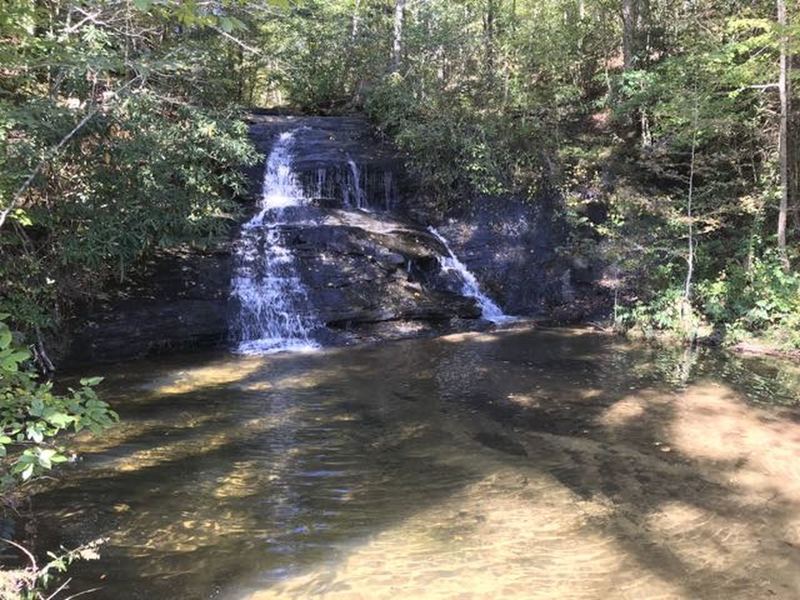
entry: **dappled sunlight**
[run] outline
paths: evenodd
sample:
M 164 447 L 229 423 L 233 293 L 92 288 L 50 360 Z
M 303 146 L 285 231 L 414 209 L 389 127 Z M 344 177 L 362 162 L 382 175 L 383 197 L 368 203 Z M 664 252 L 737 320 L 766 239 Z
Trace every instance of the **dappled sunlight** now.
M 459 333 L 451 334 L 438 338 L 439 341 L 445 342 L 451 344 L 457 344 L 465 342 L 486 343 L 494 342 L 498 339 L 496 334 L 481 332 L 463 332 Z
M 292 419 L 292 413 L 297 413 L 300 409 L 294 408 L 268 417 L 252 418 L 238 424 L 234 427 L 220 427 L 214 430 L 184 439 L 135 451 L 105 464 L 105 467 L 121 472 L 134 471 L 152 467 L 163 462 L 174 461 L 189 457 L 200 457 L 204 454 L 247 438 L 281 428 L 286 420 Z
M 123 420 L 105 433 L 102 437 L 92 436 L 88 431 L 76 436 L 72 448 L 80 455 L 104 453 L 113 450 L 147 434 L 155 434 L 167 427 L 174 433 L 182 431 L 186 432 L 200 428 L 218 419 L 214 414 L 191 414 L 181 411 L 169 418 L 162 416 L 157 419 L 135 420 Z
M 463 489 L 457 494 L 352 548 L 341 562 L 323 565 L 266 589 L 241 595 L 249 600 L 265 600 L 273 598 L 313 597 L 337 599 L 418 598 L 664 598 L 679 597 L 680 585 L 640 570 L 635 558 L 616 542 L 614 534 L 597 529 L 596 524 L 611 517 L 610 508 L 601 501 L 583 501 L 547 475 L 532 473 L 528 476 L 502 469 Z
M 613 430 L 631 426 L 646 418 L 658 418 L 651 414 L 655 407 L 663 408 L 669 399 L 650 391 L 645 390 L 636 394 L 628 395 L 620 399 L 603 411 L 597 420 L 598 424 Z
M 184 394 L 210 387 L 228 384 L 243 380 L 263 367 L 265 363 L 265 357 L 249 356 L 245 357 L 232 357 L 225 360 L 219 359 L 208 365 L 174 371 L 161 376 L 150 383 L 146 388 L 154 394 L 159 396 Z
M 655 540 L 669 540 L 669 551 L 685 568 L 687 572 L 707 570 L 709 579 L 727 571 L 734 571 L 746 561 L 755 560 L 761 548 L 762 542 L 751 524 L 734 517 L 726 517 L 714 511 L 681 501 L 668 501 L 663 504 L 646 519 L 646 527 Z
M 794 409 L 768 406 L 764 383 L 751 389 L 738 366 L 733 379 L 700 357 L 656 352 L 581 331 L 513 330 L 327 351 L 315 355 L 220 358 L 197 367 L 167 366 L 171 379 L 158 375 L 151 387 L 162 391 L 142 402 L 131 391 L 131 379 L 119 378 L 123 424 L 101 441 L 81 440 L 85 460 L 33 500 L 58 528 L 41 534 L 53 546 L 90 535 L 110 538 L 103 560 L 76 570 L 76 580 L 89 587 L 103 581 L 110 599 L 134 585 L 155 597 L 168 597 L 177 584 L 191 597 L 260 600 L 270 598 L 560 598 L 595 599 L 796 598 L 800 587 L 800 510 L 796 457 L 800 455 L 800 422 Z M 749 401 L 750 392 L 758 393 L 759 405 Z
M 534 395 L 530 394 L 512 393 L 507 395 L 507 399 L 514 404 L 518 405 L 525 408 L 532 408 L 541 406 L 541 400 Z
M 623 427 L 644 416 L 645 410 L 644 403 L 638 398 L 626 398 L 616 403 L 606 410 L 601 417 L 600 422 L 609 427 Z
M 778 414 L 746 404 L 735 391 L 723 385 L 710 383 L 691 387 L 674 400 L 674 415 L 670 428 L 672 444 L 686 456 L 693 459 L 711 461 L 720 474 L 708 473 L 713 477 L 726 481 L 742 491 L 754 494 L 753 501 L 779 500 L 800 506 L 800 421 L 782 418 Z

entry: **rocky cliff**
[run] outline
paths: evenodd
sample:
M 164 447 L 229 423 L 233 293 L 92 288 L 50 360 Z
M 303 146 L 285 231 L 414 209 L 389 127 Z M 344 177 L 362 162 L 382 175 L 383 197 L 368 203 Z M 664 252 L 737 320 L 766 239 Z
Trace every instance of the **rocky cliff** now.
M 439 267 L 448 250 L 426 228 L 433 220 L 486 290 L 510 315 L 539 315 L 572 300 L 576 272 L 553 252 L 566 233 L 551 203 L 533 205 L 511 200 L 495 200 L 477 203 L 446 217 L 426 213 L 424 200 L 413 193 L 396 152 L 372 137 L 368 123 L 357 117 L 282 117 L 253 114 L 250 129 L 253 141 L 266 156 L 280 132 L 296 130 L 293 167 L 311 201 L 301 227 L 293 223 L 281 227 L 282 243 L 292 251 L 318 320 L 324 325 L 319 337 L 324 344 L 347 344 L 486 326 L 473 299 L 460 295 L 460 283 Z M 231 240 L 209 251 L 179 251 L 154 258 L 122 289 L 88 309 L 72 323 L 69 362 L 116 360 L 166 351 L 229 345 L 231 254 L 238 228 L 232 228 Z M 254 213 L 264 166 L 252 170 L 254 204 L 246 210 Z

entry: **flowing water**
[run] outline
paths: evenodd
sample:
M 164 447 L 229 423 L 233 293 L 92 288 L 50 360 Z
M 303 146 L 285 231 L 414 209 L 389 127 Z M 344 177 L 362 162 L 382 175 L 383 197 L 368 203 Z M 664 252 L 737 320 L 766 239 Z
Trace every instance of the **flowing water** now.
M 37 551 L 107 537 L 100 560 L 73 565 L 71 591 L 100 587 L 90 598 L 111 599 L 462 599 L 743 599 L 800 598 L 800 367 L 777 361 L 643 347 L 586 331 L 518 329 L 299 354 L 190 356 L 132 363 L 109 369 L 101 392 L 121 412 L 122 424 L 99 439 L 77 437 L 81 458 L 31 499 L 39 524 L 32 529 Z
M 484 293 L 483 293 L 475 276 L 455 254 L 450 247 L 447 241 L 432 225 L 428 229 L 432 235 L 438 239 L 446 249 L 448 255 L 440 257 L 440 265 L 444 271 L 456 273 L 462 283 L 462 295 L 474 298 L 481 308 L 482 318 L 497 323 L 509 321 L 513 318 L 504 314 L 501 308 Z
M 312 332 L 318 326 L 314 320 L 307 292 L 300 279 L 293 255 L 283 240 L 288 230 L 298 225 L 298 220 L 291 210 L 306 205 L 307 200 L 291 165 L 295 132 L 288 132 L 281 135 L 267 159 L 259 213 L 244 225 L 236 247 L 235 264 L 231 288 L 231 295 L 238 310 L 232 322 L 232 329 L 238 351 L 244 353 L 264 353 L 315 349 L 317 345 L 312 338 Z
M 316 223 L 303 208 L 309 206 L 310 200 L 293 166 L 293 148 L 298 134 L 311 128 L 299 128 L 280 135 L 267 158 L 259 212 L 243 226 L 236 245 L 231 290 L 231 296 L 235 310 L 231 323 L 232 336 L 239 354 L 260 354 L 317 349 L 319 345 L 314 339 L 314 332 L 323 326 L 318 321 L 307 290 L 302 281 L 295 256 L 285 240 L 297 229 Z M 475 277 L 455 255 L 442 235 L 431 226 L 428 230 L 440 241 L 447 254 L 438 258 L 442 271 L 455 274 L 462 286 L 461 293 L 476 300 L 481 308 L 483 318 L 498 323 L 510 320 L 499 307 L 482 291 Z M 370 210 L 366 187 L 369 180 L 366 172 L 348 155 L 347 162 L 348 177 L 341 188 L 343 209 Z M 319 199 L 328 192 L 327 169 L 318 169 L 310 186 Z M 383 185 L 387 210 L 391 205 L 395 186 L 392 178 L 384 173 Z
M 354 207 L 360 209 L 368 209 L 367 197 L 362 180 L 361 170 L 357 164 L 352 158 L 348 158 L 348 167 L 350 170 L 350 178 L 349 185 L 345 186 L 346 196 L 344 200 L 345 207 Z

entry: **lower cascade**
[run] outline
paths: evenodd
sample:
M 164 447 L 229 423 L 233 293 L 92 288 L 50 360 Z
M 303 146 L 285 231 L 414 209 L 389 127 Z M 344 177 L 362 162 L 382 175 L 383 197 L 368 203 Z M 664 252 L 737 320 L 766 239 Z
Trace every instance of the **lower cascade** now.
M 307 291 L 300 279 L 294 257 L 282 239 L 286 228 L 292 226 L 292 209 L 306 204 L 307 200 L 291 166 L 294 131 L 281 134 L 267 160 L 259 213 L 244 225 L 236 249 L 231 295 L 238 307 L 231 325 L 238 352 L 247 354 L 313 349 L 319 347 L 311 335 L 318 325 L 311 314 Z
M 499 306 L 481 290 L 478 282 L 475 276 L 455 254 L 450 247 L 447 241 L 433 226 L 428 228 L 430 233 L 440 241 L 447 251 L 448 255 L 439 259 L 442 270 L 446 272 L 453 272 L 457 274 L 462 283 L 461 295 L 474 298 L 480 307 L 483 319 L 497 323 L 507 321 L 512 318 L 505 314 Z

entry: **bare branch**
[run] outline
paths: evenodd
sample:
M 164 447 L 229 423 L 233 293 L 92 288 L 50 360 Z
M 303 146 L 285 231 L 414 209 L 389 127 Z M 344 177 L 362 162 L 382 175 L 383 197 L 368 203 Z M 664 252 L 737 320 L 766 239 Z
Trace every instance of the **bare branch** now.
M 753 85 L 747 86 L 742 89 L 754 89 L 758 90 L 779 89 L 779 83 L 768 83 L 770 84 Z
M 62 33 L 67 34 L 73 33 L 82 27 L 85 23 L 90 22 L 98 24 L 104 24 L 95 20 L 102 13 L 98 12 L 93 14 L 88 14 L 83 11 L 79 11 L 86 15 L 82 20 L 75 24 L 69 27 L 64 29 Z
M 7 217 L 16 206 L 19 201 L 46 164 L 50 160 L 71 140 L 73 136 L 89 122 L 101 109 L 97 106 L 89 111 L 79 123 L 53 147 L 47 152 L 45 158 L 39 162 L 36 167 L 25 180 L 15 193 L 7 207 L 0 212 L 0 227 L 1 229 Z
M 0 540 L 13 546 L 17 548 L 25 554 L 28 558 L 34 571 L 38 571 L 38 568 L 36 560 L 32 553 L 25 547 L 9 539 L 5 538 L 0 538 Z
M 45 600 L 54 600 L 54 599 L 57 595 L 58 594 L 65 589 L 72 580 L 73 579 L 69 578 L 61 584 L 53 593 L 48 596 Z
M 219 33 L 224 37 L 228 39 L 236 44 L 245 50 L 254 54 L 259 55 L 264 54 L 260 50 L 248 45 L 242 41 L 221 29 L 222 28 L 214 27 L 212 28 Z
M 69 596 L 64 599 L 65 600 L 71 600 L 80 596 L 83 596 L 88 594 L 93 593 L 102 589 L 101 587 L 95 587 L 97 588 L 93 588 L 81 591 L 75 594 Z

